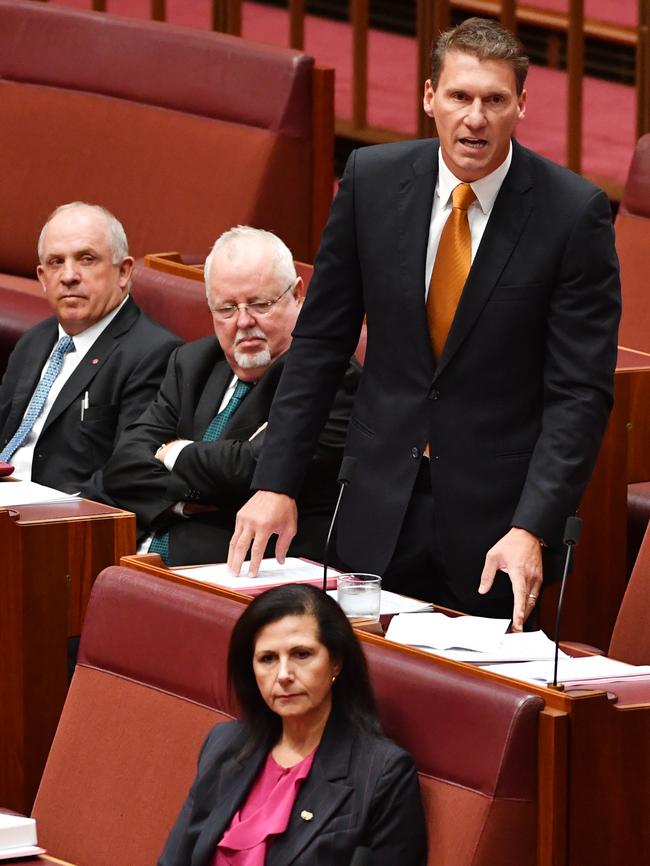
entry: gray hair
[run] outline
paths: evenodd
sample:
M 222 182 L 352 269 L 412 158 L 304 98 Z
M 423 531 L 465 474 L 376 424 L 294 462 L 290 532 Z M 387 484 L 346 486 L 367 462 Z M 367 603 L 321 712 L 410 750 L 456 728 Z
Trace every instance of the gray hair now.
M 204 270 L 204 278 L 206 290 L 206 296 L 210 303 L 209 286 L 211 270 L 215 255 L 230 245 L 241 242 L 251 244 L 267 243 L 271 248 L 273 259 L 274 269 L 279 282 L 286 286 L 296 281 L 297 275 L 291 251 L 279 237 L 270 231 L 243 225 L 239 225 L 226 231 L 217 239 L 205 261 Z
M 38 254 L 39 260 L 43 265 L 43 254 L 47 230 L 51 221 L 61 213 L 79 208 L 88 209 L 103 217 L 105 221 L 112 251 L 112 263 L 118 265 L 129 255 L 128 248 L 128 243 L 125 231 L 121 223 L 112 213 L 102 206 L 79 201 L 75 201 L 57 207 L 49 216 L 40 233 L 38 241 Z
M 432 47 L 431 56 L 431 83 L 434 90 L 437 88 L 445 57 L 448 51 L 456 51 L 473 55 L 480 60 L 504 60 L 512 66 L 515 75 L 517 95 L 522 94 L 529 66 L 529 59 L 520 40 L 495 20 L 476 17 L 470 17 L 457 26 L 442 33 Z

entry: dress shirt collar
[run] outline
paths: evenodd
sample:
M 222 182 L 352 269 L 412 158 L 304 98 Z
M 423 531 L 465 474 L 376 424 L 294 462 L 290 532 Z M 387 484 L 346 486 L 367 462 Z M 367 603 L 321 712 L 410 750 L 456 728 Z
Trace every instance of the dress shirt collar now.
M 513 148 L 510 142 L 508 155 L 502 164 L 488 175 L 470 184 L 480 207 L 486 216 L 490 213 L 501 186 L 511 165 Z M 463 181 L 455 177 L 444 161 L 442 154 L 442 148 L 439 148 L 438 157 L 438 179 L 436 187 L 436 192 L 439 197 L 441 207 L 446 207 L 449 201 L 454 188 Z
M 130 296 L 129 293 L 115 309 L 89 327 L 72 338 L 76 352 L 82 355 L 86 353 L 97 339 L 114 319 L 127 301 Z M 58 340 L 67 335 L 59 322 L 58 329 Z

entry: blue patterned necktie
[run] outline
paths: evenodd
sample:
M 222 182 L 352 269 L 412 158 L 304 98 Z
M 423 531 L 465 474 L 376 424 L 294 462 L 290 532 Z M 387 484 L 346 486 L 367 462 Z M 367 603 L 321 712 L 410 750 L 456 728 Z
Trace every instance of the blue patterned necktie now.
M 222 411 L 218 412 L 207 427 L 202 438 L 205 441 L 213 442 L 220 438 L 227 424 L 236 411 L 254 384 L 238 380 L 236 387 L 230 399 Z M 162 531 L 155 534 L 150 544 L 148 552 L 153 553 L 158 553 L 166 565 L 169 559 L 169 531 Z
M 50 361 L 44 374 L 33 394 L 19 427 L 0 455 L 0 461 L 7 462 L 22 445 L 32 429 L 42 410 L 53 384 L 61 371 L 65 355 L 75 349 L 72 336 L 66 335 L 59 340 L 50 357 Z

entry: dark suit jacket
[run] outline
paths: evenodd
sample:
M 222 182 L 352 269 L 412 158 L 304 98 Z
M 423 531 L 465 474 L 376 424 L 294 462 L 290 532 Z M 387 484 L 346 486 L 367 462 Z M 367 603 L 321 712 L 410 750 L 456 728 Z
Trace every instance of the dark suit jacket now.
M 266 861 L 267 866 L 348 866 L 357 845 L 371 847 L 370 863 L 374 866 L 423 866 L 426 862 L 426 835 L 416 770 L 409 755 L 389 740 L 352 730 L 350 726 L 331 717 L 315 756 L 310 773 L 300 788 L 286 832 L 271 846 Z M 259 749 L 241 763 L 236 759 L 245 741 L 243 726 L 237 722 L 219 724 L 211 731 L 200 753 L 197 775 L 157 866 L 206 866 L 211 863 L 218 842 L 245 798 L 266 758 L 265 749 Z M 304 809 L 315 816 L 309 822 L 300 818 Z
M 250 437 L 266 422 L 284 364 L 284 356 L 279 357 L 246 397 L 217 442 L 201 442 L 206 428 L 215 415 L 233 374 L 214 336 L 186 344 L 174 353 L 156 400 L 125 433 L 104 473 L 104 485 L 115 503 L 136 513 L 141 530 L 169 528 L 170 565 L 225 561 L 237 511 L 250 495 L 250 485 L 256 463 L 265 438 L 265 430 L 250 441 Z M 349 364 L 310 463 L 298 499 L 300 528 L 289 553 L 320 559 L 337 493 L 336 479 L 342 455 L 354 395 L 360 377 L 357 362 Z M 171 473 L 153 456 L 160 444 L 179 438 L 194 440 L 180 454 Z M 171 506 L 180 501 L 217 507 L 214 512 L 192 515 L 188 520 L 172 513 Z
M 32 468 L 32 480 L 71 493 L 81 492 L 87 498 L 102 500 L 101 471 L 123 429 L 138 416 L 157 391 L 171 351 L 182 342 L 177 337 L 149 319 L 130 297 L 117 315 L 97 339 L 56 398 L 36 444 Z M 10 357 L 0 390 L 0 440 L 3 448 L 18 428 L 37 384 L 44 364 L 58 338 L 57 319 L 51 317 L 30 329 L 18 342 Z M 89 406 L 81 421 L 81 400 L 87 390 L 89 398 Z
M 526 528 L 553 546 L 560 544 L 565 517 L 575 512 L 595 460 L 612 401 L 620 289 L 609 202 L 603 192 L 584 179 L 514 143 L 512 164 L 498 195 L 474 261 L 442 356 L 436 364 L 430 344 L 425 311 L 425 257 L 438 165 L 438 142 L 425 140 L 359 149 L 351 156 L 324 233 L 307 299 L 296 328 L 276 409 L 272 412 L 265 450 L 252 486 L 289 493 L 295 491 L 336 379 L 367 315 L 368 341 L 363 374 L 351 420 L 346 452 L 358 458 L 356 474 L 342 502 L 338 552 L 352 569 L 381 573 L 391 560 L 425 446 L 429 441 L 431 483 L 447 576 L 466 609 L 481 610 L 477 589 L 486 551 L 513 526 Z M 500 573 L 488 601 L 502 600 L 506 616 L 511 600 L 509 579 Z

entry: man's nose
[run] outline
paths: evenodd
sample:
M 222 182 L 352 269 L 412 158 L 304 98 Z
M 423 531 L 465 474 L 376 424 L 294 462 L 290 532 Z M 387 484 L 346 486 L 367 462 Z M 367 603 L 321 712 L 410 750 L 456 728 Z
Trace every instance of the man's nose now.
M 78 268 L 75 262 L 67 259 L 63 264 L 61 272 L 61 281 L 66 285 L 78 282 L 79 278 L 79 273 Z
M 237 325 L 239 329 L 243 329 L 250 328 L 256 321 L 246 306 L 239 306 L 236 315 Z
M 480 98 L 476 98 L 468 108 L 468 111 L 465 120 L 467 126 L 474 128 L 484 125 L 486 118 L 483 103 Z

